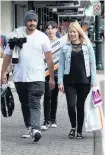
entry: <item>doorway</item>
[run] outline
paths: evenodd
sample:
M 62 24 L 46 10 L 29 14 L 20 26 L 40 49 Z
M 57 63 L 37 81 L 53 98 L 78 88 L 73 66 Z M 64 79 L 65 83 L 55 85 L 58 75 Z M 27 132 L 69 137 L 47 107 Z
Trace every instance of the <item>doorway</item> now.
M 14 18 L 14 24 L 15 28 L 17 28 L 23 26 L 24 26 L 24 18 L 25 14 L 28 10 L 28 2 L 22 1 L 24 2 L 18 1 L 17 0 L 14 4 L 14 9 L 15 7 L 14 11 L 15 17 L 14 16 L 15 20 Z

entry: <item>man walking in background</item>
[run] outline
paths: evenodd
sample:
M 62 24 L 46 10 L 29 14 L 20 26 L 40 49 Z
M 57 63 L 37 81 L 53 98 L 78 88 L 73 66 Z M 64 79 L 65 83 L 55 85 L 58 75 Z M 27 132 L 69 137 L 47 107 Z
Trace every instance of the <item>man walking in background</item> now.
M 49 74 L 47 77 L 46 75 L 45 89 L 44 100 L 43 104 L 44 108 L 44 122 L 42 126 L 41 127 L 42 130 L 46 130 L 50 127 L 55 128 L 57 127 L 56 120 L 57 105 L 58 103 L 57 98 L 58 100 L 58 86 L 57 81 L 58 77 L 57 73 L 58 75 L 58 68 L 55 68 L 54 75 L 55 84 L 55 88 L 52 90 L 50 90 L 49 85 L 49 78 L 50 80 Z M 56 37 L 56 33 L 58 30 L 58 26 L 56 22 L 54 21 L 49 21 L 46 26 L 46 28 L 47 34 L 50 40 L 51 45 L 53 49 L 54 48 L 54 46 L 56 50 L 54 52 L 52 48 L 52 53 L 53 55 L 53 62 L 55 58 L 56 60 L 56 57 L 59 57 L 59 56 L 60 43 L 59 38 Z M 57 61 L 59 61 L 59 58 L 58 59 Z M 56 47 L 57 46 L 57 49 Z

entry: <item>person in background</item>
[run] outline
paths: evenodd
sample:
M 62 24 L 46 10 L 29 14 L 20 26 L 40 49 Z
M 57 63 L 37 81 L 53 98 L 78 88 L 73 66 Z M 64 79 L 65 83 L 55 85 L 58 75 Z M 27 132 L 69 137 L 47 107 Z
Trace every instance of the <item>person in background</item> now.
M 42 32 L 44 32 L 43 24 L 42 26 L 40 23 L 39 28 L 39 30 Z
M 48 38 L 45 34 L 40 31 L 37 30 L 38 17 L 35 11 L 31 10 L 26 13 L 24 20 L 25 24 L 25 27 L 21 27 L 17 29 L 14 30 L 10 36 L 11 36 L 11 38 L 17 37 L 15 38 L 23 38 L 24 36 L 27 38 L 25 43 L 24 43 L 22 49 L 17 51 L 19 55 L 18 62 L 14 67 L 13 74 L 13 78 L 15 85 L 21 104 L 22 111 L 26 129 L 25 133 L 21 136 L 24 138 L 28 138 L 31 134 L 34 142 L 35 142 L 39 141 L 42 136 L 40 129 L 40 108 L 41 110 L 40 100 L 45 90 L 45 66 L 43 56 L 44 54 L 48 67 L 50 76 L 49 79 L 49 86 L 51 90 L 55 87 L 54 74 L 54 69 L 52 55 L 51 47 L 50 42 Z M 1 74 L 1 80 L 2 84 L 7 82 L 6 71 L 7 67 L 9 64 L 11 60 L 12 56 L 12 51 L 10 48 L 10 44 L 7 44 L 5 51 L 4 61 L 3 62 Z
M 82 25 L 82 28 L 86 35 L 88 36 L 88 33 L 86 25 Z
M 0 50 L 0 85 L 1 83 L 1 72 L 3 61 L 4 55 L 4 51 L 2 51 L 1 47 Z M 9 78 L 9 74 L 12 70 L 12 64 L 11 61 L 7 68 L 6 73 L 5 71 L 7 78 L 7 82 Z
M 42 130 L 46 130 L 50 127 L 55 128 L 57 127 L 56 120 L 57 105 L 58 103 L 57 98 L 58 100 L 58 83 L 57 85 L 58 77 L 58 69 L 54 72 L 55 88 L 51 91 L 50 92 L 49 83 L 49 76 L 46 77 L 45 88 L 44 100 L 43 104 L 44 110 L 44 122 L 42 126 L 41 127 Z M 46 26 L 46 30 L 49 38 L 50 40 L 51 45 L 54 45 L 59 39 L 58 37 L 57 39 L 56 33 L 58 29 L 57 23 L 54 21 L 49 21 Z
M 79 139 L 83 138 L 82 132 L 84 117 L 84 106 L 85 100 L 89 92 L 91 87 L 95 87 L 97 85 L 96 78 L 96 64 L 94 51 L 92 46 L 89 40 L 86 36 L 86 35 L 83 31 L 79 23 L 77 21 L 75 22 L 70 23 L 68 30 L 68 43 L 62 47 L 60 54 L 59 66 L 58 73 L 58 85 L 59 89 L 61 92 L 65 92 L 66 96 L 68 111 L 69 118 L 71 123 L 71 129 L 69 133 L 69 138 L 74 138 L 76 130 L 77 130 L 77 135 L 75 136 Z M 76 111 L 77 113 L 77 118 L 76 115 Z
M 62 25 L 61 27 L 60 25 L 59 29 L 60 37 L 64 36 L 66 34 Z
M 4 49 L 5 49 L 7 44 L 7 40 L 5 35 L 1 35 L 0 38 L 0 55 L 1 65 L 3 60 L 4 54 Z M 9 74 L 12 70 L 12 63 L 10 63 L 6 71 L 7 81 L 9 78 Z
M 7 40 L 5 35 L 1 35 L 0 38 L 0 46 L 4 47 L 3 48 L 4 50 L 7 44 Z
M 4 43 L 1 37 L 0 38 L 0 58 L 2 58 L 4 53 L 4 49 L 3 45 Z
M 56 37 L 59 38 L 61 38 L 61 36 L 58 30 L 56 33 Z M 48 35 L 46 31 L 45 30 L 45 34 Z
M 61 38 L 60 31 L 59 33 L 58 29 L 57 27 L 56 36 L 57 38 Z M 45 32 L 46 35 L 48 35 L 47 29 Z M 49 20 L 52 21 L 56 23 L 53 19 Z
M 4 50 L 7 44 L 7 40 L 5 36 L 3 35 L 1 35 L 0 38 L 0 55 L 3 56 L 4 54 Z

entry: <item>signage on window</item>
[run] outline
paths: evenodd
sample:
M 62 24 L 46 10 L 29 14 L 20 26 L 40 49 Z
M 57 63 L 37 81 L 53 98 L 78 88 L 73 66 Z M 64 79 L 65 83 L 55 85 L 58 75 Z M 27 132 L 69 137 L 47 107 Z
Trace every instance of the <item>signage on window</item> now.
M 79 7 L 80 5 L 80 0 L 75 0 L 71 1 L 56 1 L 56 3 L 54 3 L 46 4 L 46 7 L 55 8 L 59 8 L 59 10 L 62 6 L 64 8 L 67 7 L 72 7 L 70 8 L 75 7 Z

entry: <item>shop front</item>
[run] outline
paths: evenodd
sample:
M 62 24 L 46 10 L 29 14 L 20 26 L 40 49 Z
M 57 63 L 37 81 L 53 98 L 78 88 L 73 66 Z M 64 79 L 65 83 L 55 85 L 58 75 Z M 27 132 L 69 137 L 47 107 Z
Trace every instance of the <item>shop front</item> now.
M 2 1 L 1 6 L 1 16 L 1 29 L 3 34 L 6 34 L 11 31 L 15 29 L 13 28 L 17 28 L 21 26 L 24 26 L 24 16 L 27 11 L 31 9 L 35 10 L 39 16 L 38 27 L 39 28 L 40 24 L 43 28 L 44 29 L 46 24 L 49 20 L 53 20 L 57 22 L 59 26 L 64 26 L 66 30 L 67 28 L 69 23 L 75 18 L 79 20 L 83 19 L 83 8 L 82 4 L 83 2 L 79 0 L 77 0 L 72 1 Z M 82 11 L 80 11 L 81 5 L 82 7 Z

